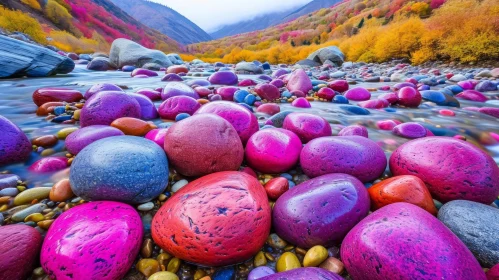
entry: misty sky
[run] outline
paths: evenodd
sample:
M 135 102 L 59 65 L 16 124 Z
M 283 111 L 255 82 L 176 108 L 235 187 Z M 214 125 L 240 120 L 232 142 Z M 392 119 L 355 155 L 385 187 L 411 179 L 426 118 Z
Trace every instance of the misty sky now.
M 191 20 L 206 31 L 208 32 L 217 31 L 221 26 L 253 18 L 255 16 L 302 6 L 313 0 L 152 0 L 152 1 L 164 4 L 175 10 Z

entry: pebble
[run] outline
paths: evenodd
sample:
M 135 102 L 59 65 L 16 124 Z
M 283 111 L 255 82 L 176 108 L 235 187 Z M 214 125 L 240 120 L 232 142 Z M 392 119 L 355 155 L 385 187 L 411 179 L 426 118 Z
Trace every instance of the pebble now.
M 306 267 L 316 267 L 318 266 L 328 258 L 328 252 L 326 248 L 322 246 L 318 245 L 316 245 L 308 250 L 303 260 L 303 266 Z
M 31 203 L 35 199 L 39 201 L 49 197 L 49 194 L 52 189 L 51 187 L 34 187 L 36 188 L 28 189 L 22 192 L 14 198 L 14 205 L 22 205 Z

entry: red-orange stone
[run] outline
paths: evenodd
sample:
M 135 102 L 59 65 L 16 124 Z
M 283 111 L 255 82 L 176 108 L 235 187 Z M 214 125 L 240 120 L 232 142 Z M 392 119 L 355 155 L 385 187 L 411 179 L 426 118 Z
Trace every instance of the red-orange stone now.
M 47 88 L 43 88 L 35 91 L 32 96 L 34 103 L 38 106 L 42 105 L 49 102 L 59 102 L 63 101 L 68 102 L 75 102 L 79 101 L 83 99 L 83 95 L 79 91 L 75 90 L 67 89 Z
M 405 202 L 416 205 L 424 209 L 434 215 L 436 215 L 437 211 L 430 193 L 423 181 L 417 177 L 412 175 L 401 175 L 384 180 L 374 185 L 368 189 L 371 201 L 371 206 L 372 210 L 375 210 L 392 203 L 401 202 Z
M 264 187 L 267 194 L 269 198 L 273 199 L 271 200 L 276 200 L 289 189 L 289 183 L 287 179 L 283 177 L 278 177 L 270 180 L 266 183 Z
M 113 121 L 110 126 L 117 128 L 122 131 L 126 135 L 139 136 L 143 136 L 153 129 L 158 128 L 154 124 L 135 118 L 127 117 L 123 117 Z
M 226 266 L 246 261 L 256 254 L 263 246 L 270 232 L 271 220 L 271 212 L 266 193 L 257 179 L 243 172 L 231 171 L 225 171 L 204 176 L 186 185 L 173 195 L 160 209 L 154 217 L 152 223 L 152 236 L 156 244 L 173 255 L 183 260 L 207 266 Z

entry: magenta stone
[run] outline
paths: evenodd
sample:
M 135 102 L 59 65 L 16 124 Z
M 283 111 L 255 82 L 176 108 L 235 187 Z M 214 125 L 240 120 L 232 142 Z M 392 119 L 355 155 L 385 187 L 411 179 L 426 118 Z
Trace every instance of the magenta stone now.
M 233 101 L 234 93 L 241 88 L 231 86 L 227 86 L 225 87 L 221 87 L 216 89 L 215 93 L 219 94 L 222 98 L 222 100 L 231 101 Z
M 261 104 L 261 105 L 257 107 L 256 111 L 260 113 L 263 113 L 271 116 L 276 114 L 280 112 L 280 107 L 278 104 L 274 103 L 264 103 L 266 104 Z
M 489 99 L 482 93 L 474 90 L 466 90 L 456 95 L 455 97 L 467 100 L 479 102 L 485 102 Z
M 167 73 L 161 80 L 161 81 L 170 82 L 175 82 L 173 81 L 179 82 L 183 81 L 183 78 L 177 74 L 175 73 Z
M 227 101 L 217 101 L 204 104 L 195 114 L 211 113 L 219 116 L 226 120 L 234 127 L 238 134 L 240 138 L 243 145 L 245 145 L 250 137 L 259 130 L 259 126 L 258 121 L 255 115 L 246 108 L 236 103 Z
M 151 100 L 154 101 L 161 100 L 161 92 L 152 89 L 144 88 L 145 89 L 140 89 L 135 93 L 138 94 L 143 95 L 147 97 Z
M 141 94 L 129 93 L 128 95 L 132 96 L 139 104 L 141 109 L 141 119 L 145 120 L 149 120 L 158 118 L 158 112 L 153 102 L 147 97 Z
M 294 71 L 288 76 L 288 81 L 286 86 L 289 91 L 299 90 L 300 91 L 306 94 L 313 88 L 312 83 L 309 77 L 305 71 L 301 69 L 298 69 Z
M 371 94 L 367 89 L 360 87 L 356 87 L 358 88 L 354 88 L 347 91 L 344 95 L 348 100 L 359 101 L 363 101 L 368 100 L 371 98 Z
M 352 125 L 344 128 L 340 131 L 338 135 L 341 136 L 361 136 L 367 138 L 368 138 L 368 133 L 367 128 L 361 125 Z
M 345 80 L 336 80 L 329 83 L 328 82 L 328 87 L 334 90 L 335 91 L 340 92 L 344 92 L 348 90 L 349 89 L 349 85 L 347 81 Z
M 91 97 L 97 93 L 101 92 L 102 91 L 119 91 L 123 92 L 123 90 L 119 87 L 116 85 L 108 83 L 104 83 L 100 84 L 96 84 L 89 88 L 84 95 L 84 98 L 88 100 Z
M 444 203 L 449 201 L 461 199 L 490 204 L 499 196 L 499 168 L 492 157 L 471 143 L 449 137 L 426 137 L 407 142 L 397 149 L 390 158 L 390 169 L 393 175 L 415 175 L 425 182 L 433 197 Z
M 100 202 L 90 202 L 69 209 L 56 219 L 48 231 L 43 244 L 40 259 L 43 269 L 51 278 L 60 280 L 81 279 L 122 279 L 131 267 L 139 251 L 143 236 L 143 226 L 139 215 L 133 207 L 119 202 L 102 201 Z
M 158 110 L 159 114 L 162 119 L 174 120 L 178 114 L 185 113 L 192 115 L 198 110 L 201 106 L 197 100 L 191 97 L 182 95 L 180 96 L 175 96 L 167 99 L 160 105 Z
M 0 166 L 24 161 L 27 160 L 32 150 L 32 145 L 23 131 L 8 119 L 0 115 Z
M 187 96 L 191 97 L 195 99 L 199 99 L 199 96 L 192 88 L 181 82 L 171 82 L 167 83 L 163 90 L 161 94 L 161 98 L 162 100 L 166 100 L 171 97 L 178 96 Z
M 352 228 L 368 214 L 370 206 L 370 198 L 365 186 L 355 177 L 345 174 L 328 174 L 304 182 L 286 192 L 278 198 L 273 209 L 273 226 L 277 234 L 284 239 L 302 248 L 310 248 L 316 245 L 321 245 L 327 247 L 340 244 L 342 240 L 348 232 Z
M 39 160 L 34 163 L 29 167 L 29 171 L 36 173 L 49 173 L 59 171 L 64 169 L 68 167 L 68 159 L 65 157 L 46 157 Z
M 268 101 L 272 101 L 276 99 L 280 98 L 280 92 L 278 88 L 273 85 L 269 84 L 258 84 L 255 88 L 256 93 L 263 99 Z
M 0 278 L 7 280 L 25 280 L 31 275 L 38 258 L 39 253 L 42 243 L 42 237 L 39 232 L 32 227 L 25 225 L 18 224 L 16 225 L 10 225 L 0 226 Z
M 247 144 L 245 152 L 247 162 L 249 166 L 261 172 L 268 173 L 281 173 L 287 171 L 297 164 L 302 147 L 302 144 L 298 136 L 292 132 L 284 129 L 276 128 L 271 128 L 267 129 L 261 130 L 251 136 Z
M 148 132 L 145 136 L 145 138 L 150 140 L 154 142 L 160 146 L 162 148 L 164 147 L 165 137 L 166 133 L 168 129 L 167 128 L 164 128 L 160 129 L 154 129 Z
M 310 103 L 307 99 L 303 97 L 299 97 L 293 101 L 291 105 L 295 107 L 302 108 L 310 108 L 312 107 Z
M 86 102 L 81 111 L 80 122 L 81 127 L 84 127 L 92 125 L 110 125 L 115 120 L 122 117 L 141 118 L 141 108 L 138 102 L 133 97 L 122 92 L 112 91 L 104 91 L 96 94 Z
M 341 246 L 341 257 L 350 276 L 354 279 L 369 279 L 376 280 L 399 279 L 457 279 L 466 280 L 470 279 L 485 280 L 485 275 L 478 262 L 467 248 L 453 233 L 431 214 L 417 206 L 407 203 L 396 203 L 385 206 L 364 219 L 347 234 Z
M 71 154 L 75 155 L 79 153 L 82 149 L 94 142 L 101 139 L 114 136 L 122 136 L 125 134 L 120 130 L 111 126 L 103 125 L 94 125 L 81 128 L 68 135 L 65 141 L 66 148 Z
M 159 76 L 158 75 L 158 73 L 154 71 L 146 69 L 140 68 L 136 68 L 138 69 L 134 69 L 131 73 L 131 77 L 140 76 L 138 75 L 143 75 L 149 77 Z
M 425 127 L 418 123 L 412 122 L 406 122 L 408 123 L 403 123 L 398 125 L 393 128 L 393 133 L 396 135 L 406 138 L 413 139 L 425 137 L 427 136 L 427 130 Z
M 336 92 L 330 88 L 324 87 L 319 90 L 317 94 L 318 97 L 330 101 L 333 99 L 336 94 Z
M 229 71 L 218 71 L 220 72 L 213 73 L 208 79 L 208 80 L 211 84 L 218 85 L 234 85 L 238 83 L 238 79 L 237 75 L 233 72 Z
M 398 99 L 398 104 L 399 104 L 406 107 L 418 107 L 422 101 L 422 97 L 418 90 L 413 87 L 405 86 L 400 89 L 397 93 Z
M 238 84 L 238 86 L 244 87 L 253 86 L 257 84 L 254 80 L 250 79 L 245 79 L 241 81 Z
M 312 178 L 326 174 L 333 173 L 345 173 L 356 177 L 363 182 L 370 182 L 380 177 L 385 170 L 387 163 L 386 157 L 382 149 L 373 141 L 367 138 L 359 136 L 342 136 L 340 137 L 323 137 L 312 140 L 308 144 L 304 146 L 300 156 L 300 163 L 305 174 Z
M 323 118 L 319 116 L 307 113 L 291 113 L 285 117 L 283 124 L 283 128 L 291 131 L 295 133 L 300 139 L 303 143 L 307 143 L 312 140 L 320 137 L 332 135 L 332 130 L 330 124 Z
M 344 278 L 337 274 L 332 272 L 325 269 L 313 267 L 308 267 L 304 268 L 300 268 L 294 269 L 287 271 L 274 274 L 260 278 L 255 278 L 253 279 L 266 280 L 309 280 L 313 279 L 322 280 L 343 280 Z M 249 278 L 248 278 L 248 280 L 253 280 Z

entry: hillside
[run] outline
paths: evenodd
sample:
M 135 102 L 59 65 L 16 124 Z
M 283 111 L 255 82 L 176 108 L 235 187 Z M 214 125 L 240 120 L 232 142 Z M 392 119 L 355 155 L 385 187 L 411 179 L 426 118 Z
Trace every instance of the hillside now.
M 223 38 L 214 41 L 190 45 L 186 48 L 190 56 L 184 56 L 184 60 L 195 57 L 211 62 L 220 61 L 227 63 L 235 63 L 242 60 L 250 61 L 254 60 L 267 61 L 271 63 L 294 63 L 305 58 L 312 52 L 322 47 L 336 45 L 342 50 L 349 61 L 382 62 L 397 58 L 409 59 L 415 64 L 433 60 L 444 60 L 464 63 L 499 59 L 499 6 L 496 0 L 394 0 L 346 0 L 333 6 L 300 17 L 295 20 L 265 29 Z
M 156 3 L 144 0 L 111 0 L 114 4 L 136 19 L 149 27 L 157 30 L 180 43 L 185 44 L 189 44 L 212 40 L 212 38 L 205 31 L 185 17 L 169 7 Z
M 253 19 L 225 26 L 217 31 L 210 34 L 214 39 L 218 39 L 229 36 L 260 30 L 296 19 L 301 16 L 314 12 L 320 9 L 330 7 L 342 0 L 315 0 L 301 7 L 273 13 L 260 16 Z
M 125 38 L 133 40 L 147 47 L 159 49 L 168 52 L 181 50 L 181 45 L 174 40 L 159 32 L 142 24 L 108 0 L 2 0 L 0 4 L 0 27 L 8 31 L 19 31 L 27 34 L 39 43 L 52 45 L 64 51 L 77 53 L 100 51 L 108 52 L 112 41 L 117 38 Z

